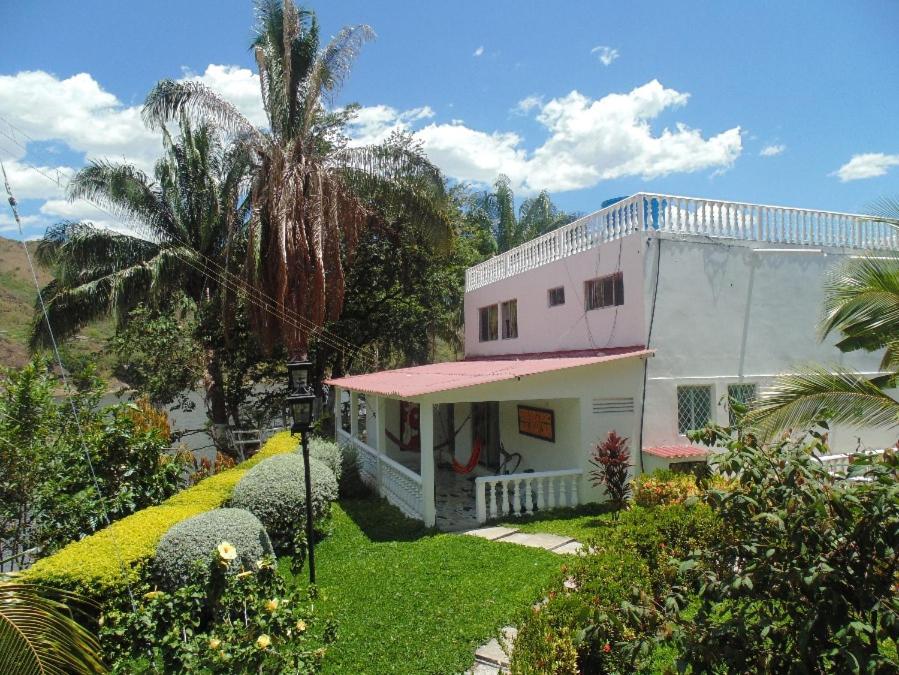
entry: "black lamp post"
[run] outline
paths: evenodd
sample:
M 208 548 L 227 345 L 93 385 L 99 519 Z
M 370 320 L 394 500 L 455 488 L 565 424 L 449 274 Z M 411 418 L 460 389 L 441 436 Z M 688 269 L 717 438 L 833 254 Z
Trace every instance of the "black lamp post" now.
M 309 376 L 312 364 L 308 361 L 300 361 L 287 363 L 288 375 L 288 389 L 287 402 L 293 421 L 291 433 L 301 433 L 301 439 L 305 478 L 306 510 L 306 532 L 310 583 L 315 584 L 315 577 L 312 494 L 308 439 L 308 432 L 314 422 L 313 411 L 315 395 L 309 383 Z

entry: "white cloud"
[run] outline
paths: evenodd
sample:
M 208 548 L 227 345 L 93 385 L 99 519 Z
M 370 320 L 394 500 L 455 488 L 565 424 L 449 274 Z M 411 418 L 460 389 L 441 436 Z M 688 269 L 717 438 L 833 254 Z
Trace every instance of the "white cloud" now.
M 473 53 L 474 58 L 475 57 L 481 57 L 484 53 L 484 46 L 479 46 Z
M 543 97 L 535 94 L 532 94 L 520 100 L 511 110 L 512 113 L 520 115 L 525 115 L 534 109 L 540 107 L 543 103 Z
M 852 155 L 850 160 L 830 175 L 836 175 L 843 182 L 858 180 L 882 176 L 893 166 L 899 165 L 899 154 L 870 153 Z
M 231 65 L 209 64 L 202 75 L 198 75 L 186 69 L 183 80 L 193 80 L 202 82 L 231 102 L 255 125 L 261 127 L 268 127 L 268 121 L 264 111 L 258 75 L 249 69 Z
M 73 172 L 72 167 L 60 166 L 37 166 L 33 168 L 27 164 L 15 159 L 4 159 L 4 166 L 13 192 L 17 200 L 61 198 L 64 193 L 65 186 Z
M 604 66 L 608 66 L 620 56 L 618 49 L 607 46 L 600 45 L 591 49 L 591 54 L 596 54 L 598 59 Z
M 417 122 L 434 117 L 435 113 L 428 105 L 401 112 L 391 106 L 383 105 L 361 107 L 348 127 L 351 138 L 350 145 L 367 145 L 380 143 L 388 137 L 393 131 L 411 131 L 413 125 Z
M 455 124 L 430 124 L 416 133 L 430 157 L 447 175 L 460 180 L 489 183 L 501 172 L 508 175 L 516 188 L 525 194 L 546 188 L 555 192 L 593 187 L 601 181 L 628 176 L 638 176 L 649 179 L 670 174 L 712 169 L 728 169 L 742 152 L 741 127 L 735 127 L 705 139 L 700 131 L 681 123 L 654 134 L 650 122 L 665 110 L 685 106 L 690 95 L 669 89 L 654 80 L 625 94 L 610 94 L 599 99 L 592 99 L 576 91 L 539 105 L 536 118 L 547 130 L 549 138 L 532 152 L 526 151 L 521 137 L 514 133 L 486 132 Z
M 765 157 L 771 157 L 776 156 L 781 154 L 785 151 L 786 147 L 784 144 L 770 144 L 763 147 L 759 153 L 760 156 Z

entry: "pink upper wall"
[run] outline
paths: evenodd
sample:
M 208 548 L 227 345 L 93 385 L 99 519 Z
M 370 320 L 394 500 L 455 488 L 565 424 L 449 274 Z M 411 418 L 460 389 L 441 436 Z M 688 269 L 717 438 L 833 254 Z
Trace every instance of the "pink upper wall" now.
M 628 236 L 558 260 L 466 293 L 464 298 L 465 342 L 465 356 L 484 356 L 642 345 L 645 340 L 643 300 L 645 234 L 635 233 Z M 518 338 L 479 342 L 478 311 L 481 307 L 506 301 L 517 299 Z M 585 311 L 584 284 L 586 280 L 614 273 L 620 269 L 624 274 L 624 305 Z M 558 286 L 565 286 L 565 305 L 549 307 L 547 290 Z

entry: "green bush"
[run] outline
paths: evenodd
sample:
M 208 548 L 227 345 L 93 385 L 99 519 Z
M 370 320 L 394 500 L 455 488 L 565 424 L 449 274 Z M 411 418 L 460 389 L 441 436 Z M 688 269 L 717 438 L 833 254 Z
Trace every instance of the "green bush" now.
M 697 496 L 702 492 L 697 484 L 695 476 L 691 473 L 680 473 L 665 469 L 660 469 L 648 474 L 641 474 L 634 478 L 632 487 L 634 503 L 639 506 L 647 507 L 682 503 L 691 497 Z
M 343 454 L 340 448 L 336 442 L 319 437 L 312 436 L 309 440 L 309 445 L 310 457 L 319 460 L 331 470 L 339 485 L 341 480 L 343 471 Z
M 206 512 L 178 523 L 165 533 L 157 546 L 152 565 L 152 575 L 162 588 L 169 591 L 194 583 L 202 585 L 208 580 L 213 559 L 212 554 L 220 544 L 227 543 L 236 550 L 236 557 L 226 562 L 226 572 L 237 573 L 241 568 L 250 569 L 265 555 L 272 555 L 273 551 L 269 537 L 259 519 L 247 510 L 233 508 L 223 508 Z
M 247 472 L 234 489 L 231 500 L 231 506 L 248 510 L 261 520 L 276 546 L 280 548 L 290 548 L 305 528 L 306 512 L 305 476 L 303 460 L 301 454 L 291 453 L 266 460 Z M 337 498 L 338 491 L 337 482 L 331 470 L 317 459 L 310 459 L 313 517 L 314 523 L 320 524 L 330 513 L 331 502 Z
M 333 623 L 314 619 L 311 599 L 300 585 L 287 585 L 277 571 L 274 559 L 267 557 L 255 562 L 240 574 L 226 574 L 226 565 L 213 564 L 210 583 L 188 585 L 168 594 L 143 584 L 135 590 L 135 608 L 127 597 L 106 609 L 100 635 L 104 652 L 117 673 L 155 672 L 160 673 L 318 673 L 326 649 L 315 645 L 331 643 L 335 636 Z M 227 564 L 214 548 L 205 552 L 205 557 Z
M 160 504 L 137 512 L 81 540 L 70 544 L 55 554 L 40 560 L 22 574 L 23 580 L 31 583 L 73 590 L 94 599 L 119 594 L 130 583 L 135 583 L 140 579 L 143 566 L 151 559 L 162 536 L 175 524 L 196 515 L 222 506 L 229 498 L 235 485 L 250 468 L 268 458 L 294 450 L 296 441 L 285 431 L 271 438 L 255 456 L 234 468 L 212 476 L 179 493 Z

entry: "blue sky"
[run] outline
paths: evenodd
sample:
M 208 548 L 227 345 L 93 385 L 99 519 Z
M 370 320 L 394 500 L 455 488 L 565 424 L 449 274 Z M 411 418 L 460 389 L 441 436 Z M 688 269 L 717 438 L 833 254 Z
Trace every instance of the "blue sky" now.
M 359 142 L 376 140 L 397 126 L 417 132 L 430 156 L 452 177 L 475 183 L 492 180 L 500 170 L 510 175 L 520 197 L 546 186 L 564 209 L 589 213 L 605 198 L 643 190 L 844 211 L 864 211 L 878 196 L 899 196 L 898 65 L 895 36 L 899 2 L 712 3 L 628 2 L 368 2 L 346 0 L 314 5 L 326 37 L 347 24 L 369 23 L 379 38 L 365 47 L 336 105 L 357 101 L 364 109 L 353 132 Z M 258 115 L 249 44 L 254 14 L 250 0 L 122 2 L 82 0 L 76 3 L 46 0 L 39 3 L 19 1 L 4 9 L 5 34 L 0 59 L 0 115 L 16 128 L 0 123 L 0 151 L 22 200 L 29 237 L 60 218 L 108 218 L 85 205 L 65 203 L 61 190 L 25 166 L 30 163 L 62 177 L 89 158 L 127 158 L 148 169 L 158 149 L 156 137 L 141 128 L 136 114 L 148 89 L 160 78 L 198 77 L 229 94 L 249 115 Z M 0 214 L 0 234 L 10 236 L 8 213 Z

